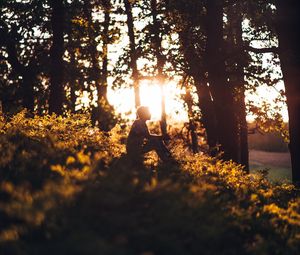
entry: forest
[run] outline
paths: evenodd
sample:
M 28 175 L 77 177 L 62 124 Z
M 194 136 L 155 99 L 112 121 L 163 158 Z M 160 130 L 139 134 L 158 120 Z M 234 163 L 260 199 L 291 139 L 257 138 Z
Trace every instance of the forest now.
M 177 254 L 300 254 L 300 49 L 299 44 L 300 2 L 295 0 L 0 0 L 0 254 L 137 254 L 142 255 Z M 275 147 L 274 136 L 278 141 L 278 154 L 270 154 L 275 161 L 287 155 L 291 166 L 291 177 L 288 181 L 281 176 L 275 181 L 270 178 L 271 170 L 267 167 L 253 168 L 253 142 L 262 143 L 262 136 L 271 150 Z M 141 138 L 143 146 L 155 136 L 151 149 L 157 152 L 142 153 L 141 162 L 132 161 L 129 156 L 128 143 L 139 120 L 144 120 L 144 127 L 156 136 L 148 134 Z M 139 110 L 148 106 L 150 116 L 144 118 Z M 165 149 L 173 160 L 163 160 L 161 149 Z M 263 151 L 259 157 L 267 157 Z

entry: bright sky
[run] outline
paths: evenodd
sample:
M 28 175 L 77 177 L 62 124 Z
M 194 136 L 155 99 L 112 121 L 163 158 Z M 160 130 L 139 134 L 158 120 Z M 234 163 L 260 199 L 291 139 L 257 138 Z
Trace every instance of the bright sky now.
M 164 91 L 166 103 L 166 112 L 169 118 L 175 121 L 187 121 L 187 114 L 183 107 L 183 101 L 179 98 L 183 92 L 177 85 L 176 81 L 170 81 L 164 85 Z M 161 112 L 161 103 L 162 95 L 160 86 L 161 85 L 154 81 L 152 82 L 146 80 L 140 81 L 140 91 L 141 105 L 149 106 L 152 116 L 152 120 L 160 120 Z M 135 118 L 134 92 L 133 89 L 124 88 L 115 90 L 109 89 L 108 96 L 110 103 L 113 104 L 117 112 L 123 114 L 130 112 L 132 113 L 126 117 Z

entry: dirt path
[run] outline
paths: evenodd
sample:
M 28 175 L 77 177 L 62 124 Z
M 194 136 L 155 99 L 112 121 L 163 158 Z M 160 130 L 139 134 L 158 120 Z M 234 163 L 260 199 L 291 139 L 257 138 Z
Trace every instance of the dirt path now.
M 251 163 L 257 165 L 265 165 L 277 167 L 291 168 L 291 164 L 290 155 L 289 153 L 273 152 L 260 151 L 256 150 L 250 150 L 249 153 L 249 158 Z

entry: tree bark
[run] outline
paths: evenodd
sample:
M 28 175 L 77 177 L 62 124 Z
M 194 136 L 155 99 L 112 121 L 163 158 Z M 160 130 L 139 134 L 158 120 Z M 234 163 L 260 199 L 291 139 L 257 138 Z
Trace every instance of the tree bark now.
M 216 156 L 217 150 L 216 145 L 217 147 L 218 136 L 217 129 L 217 125 L 215 109 L 213 103 L 214 103 L 211 99 L 211 95 L 208 87 L 205 82 L 198 77 L 194 77 L 196 89 L 199 101 L 199 107 L 201 111 L 201 119 L 205 129 L 206 129 L 206 135 L 207 143 L 210 149 L 210 155 L 212 156 Z
M 70 49 L 70 66 L 71 64 L 70 71 L 70 78 L 69 82 L 70 92 L 71 106 L 71 110 L 74 114 L 76 111 L 76 102 L 77 98 L 76 93 L 76 66 L 75 51 L 74 49 Z
M 204 67 L 201 67 L 202 60 L 198 56 L 195 50 L 193 42 L 189 32 L 187 31 L 183 31 L 179 33 L 180 40 L 182 44 L 184 57 L 187 62 L 188 68 L 187 72 L 193 77 L 196 90 L 198 97 L 198 102 L 201 113 L 201 121 L 206 131 L 206 136 L 207 142 L 210 148 L 211 156 L 215 156 L 215 150 L 217 143 L 216 125 L 216 121 L 214 109 L 213 104 L 210 93 L 209 88 L 206 83 L 205 72 Z
M 102 60 L 101 81 L 101 86 L 99 89 L 100 95 L 98 96 L 98 100 L 102 98 L 103 99 L 107 102 L 108 102 L 107 97 L 108 77 L 108 53 L 109 35 L 110 15 L 111 8 L 110 1 L 106 1 L 106 3 L 104 7 L 104 19 L 103 28 L 102 39 L 103 43 L 102 56 Z
M 221 146 L 221 150 L 224 151 L 223 158 L 225 160 L 231 160 L 238 161 L 238 141 L 237 137 L 238 133 L 237 128 L 236 113 L 234 109 L 233 89 L 229 85 L 227 79 L 225 64 L 223 57 L 224 53 L 223 28 L 223 1 L 215 0 L 209 0 L 207 3 L 207 45 L 206 49 L 207 57 L 207 65 L 209 85 L 212 95 L 216 114 L 217 124 L 218 141 Z
M 130 45 L 130 67 L 132 71 L 132 77 L 134 90 L 135 96 L 135 104 L 136 108 L 141 105 L 140 101 L 139 82 L 139 73 L 137 67 L 137 61 L 138 57 L 137 52 L 135 39 L 134 26 L 132 11 L 132 7 L 130 1 L 128 0 L 124 0 L 126 16 L 127 16 L 127 21 L 128 33 Z
M 97 99 L 98 107 L 102 107 L 100 102 L 104 97 L 106 102 L 107 88 L 104 86 L 107 86 L 106 82 L 103 82 L 102 75 L 102 71 L 100 65 L 100 55 L 97 49 L 97 44 L 96 40 L 97 32 L 94 27 L 92 17 L 92 11 L 93 7 L 90 1 L 86 0 L 85 2 L 85 6 L 84 10 L 87 20 L 89 43 L 89 52 L 91 60 L 92 66 L 92 72 L 91 77 L 95 84 L 97 91 Z M 101 33 L 103 45 L 103 55 L 105 54 L 107 55 L 107 41 L 105 37 L 107 36 L 109 23 L 107 24 L 106 10 L 104 10 L 105 19 L 103 25 L 103 32 Z M 106 61 L 102 58 L 103 64 Z M 106 6 L 103 7 L 106 8 Z
M 188 110 L 189 124 L 189 130 L 191 135 L 192 149 L 193 153 L 199 153 L 198 138 L 196 130 L 196 126 L 193 114 L 193 108 L 192 110 L 193 104 L 193 99 L 191 95 L 190 88 L 189 90 L 187 83 L 186 86 L 186 94 L 184 99 L 187 105 Z
M 290 140 L 289 147 L 291 156 L 292 168 L 292 175 L 293 183 L 300 185 L 300 105 L 300 55 L 299 40 L 300 36 L 299 31 L 300 20 L 299 16 L 300 10 L 300 3 L 296 0 L 276 0 L 277 16 L 276 28 L 278 33 L 279 45 L 279 53 L 285 86 L 289 118 L 289 126 Z
M 64 48 L 64 7 L 63 0 L 51 0 L 50 4 L 52 8 L 52 13 L 51 22 L 53 34 L 52 40 L 52 44 L 50 52 L 51 63 L 50 82 L 49 109 L 49 113 L 55 113 L 59 115 L 63 113 L 64 89 L 63 85 L 64 77 L 64 66 L 63 62 Z
M 245 78 L 244 70 L 246 63 L 245 58 L 246 58 L 243 41 L 242 20 L 243 22 L 242 15 L 240 6 L 239 2 L 235 4 L 237 5 L 228 7 L 229 35 L 230 45 L 234 52 L 238 52 L 238 54 L 234 57 L 231 68 L 233 69 L 233 75 L 234 77 L 231 82 L 233 87 L 235 88 L 235 101 L 237 112 L 238 131 L 239 145 L 239 163 L 243 165 L 246 172 L 249 173 L 249 161 L 248 138 L 248 126 L 246 118 L 245 90 Z
M 34 111 L 34 83 L 36 79 L 36 74 L 34 70 L 32 68 L 28 67 L 23 69 L 25 70 L 24 71 L 22 75 L 23 79 L 22 85 L 23 97 L 23 106 L 27 109 L 32 112 Z
M 162 53 L 161 45 L 162 41 L 160 34 L 160 26 L 158 20 L 157 1 L 155 0 L 151 0 L 151 7 L 153 24 L 152 25 L 153 31 L 154 53 L 156 57 L 157 61 L 157 74 L 159 78 L 160 85 L 161 91 L 161 119 L 160 123 L 161 131 L 163 136 L 167 136 L 167 125 L 166 116 L 165 105 L 164 84 L 165 81 L 163 73 L 163 68 L 165 64 L 165 58 Z

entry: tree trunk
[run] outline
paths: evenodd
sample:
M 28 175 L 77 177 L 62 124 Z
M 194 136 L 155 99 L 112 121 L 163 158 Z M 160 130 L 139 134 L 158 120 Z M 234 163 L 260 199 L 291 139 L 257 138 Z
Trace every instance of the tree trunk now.
M 190 35 L 189 31 L 181 31 L 179 34 L 180 40 L 182 44 L 184 57 L 187 62 L 189 75 L 193 77 L 196 90 L 198 96 L 199 106 L 201 113 L 201 121 L 206 131 L 206 139 L 210 149 L 211 156 L 215 156 L 215 150 L 217 143 L 216 125 L 216 121 L 214 109 L 213 104 L 208 86 L 206 84 L 205 71 L 203 67 L 201 67 L 202 60 L 198 56 L 195 50 L 193 41 Z
M 228 84 L 225 66 L 224 57 L 223 26 L 223 1 L 215 0 L 209 0 L 207 3 L 207 46 L 206 50 L 207 56 L 207 62 L 208 78 L 213 99 L 216 114 L 218 139 L 221 146 L 221 150 L 224 151 L 223 159 L 238 161 L 238 141 L 237 137 L 238 133 L 237 128 L 236 114 L 234 108 L 233 90 Z
M 167 124 L 166 117 L 165 104 L 164 85 L 165 79 L 163 73 L 163 68 L 165 64 L 165 57 L 163 56 L 161 46 L 162 40 L 160 36 L 160 26 L 158 20 L 157 1 L 155 0 L 151 0 L 151 6 L 153 25 L 152 23 L 153 33 L 153 39 L 155 50 L 154 48 L 156 58 L 157 60 L 157 74 L 159 78 L 159 80 L 161 91 L 161 119 L 160 123 L 161 131 L 163 136 L 167 136 Z
M 137 67 L 137 57 L 138 59 L 137 53 L 135 40 L 134 25 L 132 12 L 132 8 L 131 4 L 129 0 L 124 0 L 126 16 L 127 16 L 127 21 L 128 33 L 130 45 L 130 67 L 132 71 L 132 78 L 134 87 L 135 99 L 135 104 L 136 108 L 141 105 L 140 101 L 139 82 L 139 75 Z
M 24 68 L 25 70 L 22 75 L 23 79 L 22 86 L 23 96 L 23 106 L 33 113 L 34 110 L 34 84 L 36 77 L 35 71 L 31 70 L 31 68 Z
M 237 99 L 238 111 L 237 113 L 238 117 L 239 133 L 240 153 L 241 157 L 240 159 L 240 163 L 245 166 L 245 171 L 249 173 L 249 159 L 248 138 L 248 125 L 246 117 L 247 116 L 246 112 L 245 95 L 245 88 L 244 71 L 244 67 L 240 62 L 237 67 L 237 82 L 238 92 Z M 242 39 L 242 36 L 241 38 L 242 33 L 240 33 L 240 37 L 238 38 Z M 240 25 L 240 30 L 241 28 L 241 23 L 239 23 Z
M 237 114 L 238 118 L 239 134 L 239 141 L 240 159 L 239 163 L 243 165 L 246 172 L 249 173 L 249 159 L 248 138 L 248 124 L 246 119 L 246 115 L 245 94 L 245 90 L 241 87 L 240 86 L 240 91 L 238 92 L 237 99 L 237 106 L 238 110 Z M 238 83 L 241 84 L 243 83 Z
M 231 81 L 232 86 L 235 87 L 235 100 L 237 112 L 239 147 L 239 163 L 243 165 L 246 172 L 249 173 L 249 161 L 248 138 L 248 126 L 246 118 L 245 90 L 245 78 L 244 70 L 246 63 L 245 57 L 247 57 L 245 51 L 243 50 L 242 23 L 242 15 L 240 5 L 238 2 L 234 7 L 230 6 L 228 10 L 228 14 L 229 30 L 230 30 L 229 37 L 231 49 L 233 50 L 234 59 L 231 68 L 232 76 L 234 76 L 233 81 Z
M 108 47 L 110 40 L 110 32 L 109 28 L 111 19 L 111 10 L 112 8 L 110 0 L 105 0 L 100 2 L 103 9 L 104 15 L 104 19 L 102 23 L 101 39 L 102 43 L 102 50 L 101 54 L 102 66 L 99 65 L 99 59 L 100 55 L 97 49 L 96 35 L 97 36 L 92 18 L 92 6 L 88 0 L 86 3 L 86 14 L 88 18 L 89 33 L 90 41 L 90 47 L 91 59 L 93 70 L 93 80 L 95 81 L 98 95 L 97 102 L 97 107 L 92 107 L 91 116 L 93 126 L 97 123 L 99 128 L 104 131 L 109 131 L 115 123 L 114 114 L 114 109 L 109 103 L 107 96 L 108 82 Z
M 49 113 L 55 113 L 59 115 L 63 113 L 64 89 L 63 85 L 64 77 L 64 67 L 63 63 L 64 47 L 64 7 L 63 0 L 51 0 L 50 5 L 52 8 L 52 13 L 51 22 L 53 34 L 52 44 L 50 52 L 51 62 L 50 84 L 49 107 Z
M 71 110 L 74 114 L 76 111 L 76 103 L 77 97 L 75 91 L 76 93 L 76 66 L 75 51 L 76 50 L 72 49 L 70 51 L 70 66 L 71 64 L 70 73 L 70 78 L 69 83 L 70 91 L 71 109 Z
M 104 7 L 104 16 L 103 31 L 102 36 L 103 46 L 102 53 L 103 51 L 102 61 L 101 80 L 101 86 L 99 90 L 100 94 L 100 98 L 98 95 L 98 100 L 102 98 L 103 99 L 107 102 L 108 102 L 107 97 L 108 77 L 108 53 L 109 35 L 110 15 L 111 8 L 110 3 L 108 0 L 107 3 Z
M 199 107 L 201 111 L 201 120 L 204 127 L 206 131 L 206 135 L 207 143 L 209 147 L 211 156 L 216 156 L 217 151 L 217 147 L 216 149 L 218 139 L 216 117 L 213 102 L 211 99 L 211 97 L 209 89 L 207 85 L 197 77 L 194 78 L 197 93 L 199 101 Z
M 300 10 L 300 3 L 296 0 L 277 0 L 276 3 L 278 14 L 276 25 L 279 41 L 279 52 L 286 92 L 289 120 L 289 124 L 290 142 L 289 147 L 291 156 L 292 168 L 292 175 L 293 183 L 300 185 L 300 105 L 300 62 L 299 33 L 298 28 L 300 24 L 300 20 L 299 16 Z
M 89 52 L 91 60 L 92 66 L 92 72 L 91 77 L 95 84 L 97 91 L 97 99 L 98 107 L 102 107 L 100 105 L 101 98 L 104 98 L 106 95 L 106 88 L 103 88 L 104 85 L 102 79 L 102 74 L 101 76 L 102 71 L 99 62 L 100 55 L 98 50 L 97 49 L 97 41 L 96 43 L 97 32 L 93 26 L 92 13 L 93 6 L 92 6 L 90 1 L 86 0 L 85 2 L 85 6 L 84 10 L 87 20 L 89 43 Z M 103 44 L 105 44 L 104 41 L 104 32 L 103 30 L 102 37 Z M 105 23 L 104 26 L 106 26 Z M 105 30 L 105 28 L 102 29 Z
M 193 99 L 191 95 L 190 88 L 189 90 L 188 85 L 186 85 L 186 93 L 185 98 L 184 98 L 187 105 L 188 110 L 189 124 L 189 129 L 191 136 L 192 145 L 192 149 L 193 153 L 197 153 L 199 152 L 198 139 L 194 117 L 193 111 L 192 106 L 193 108 Z

